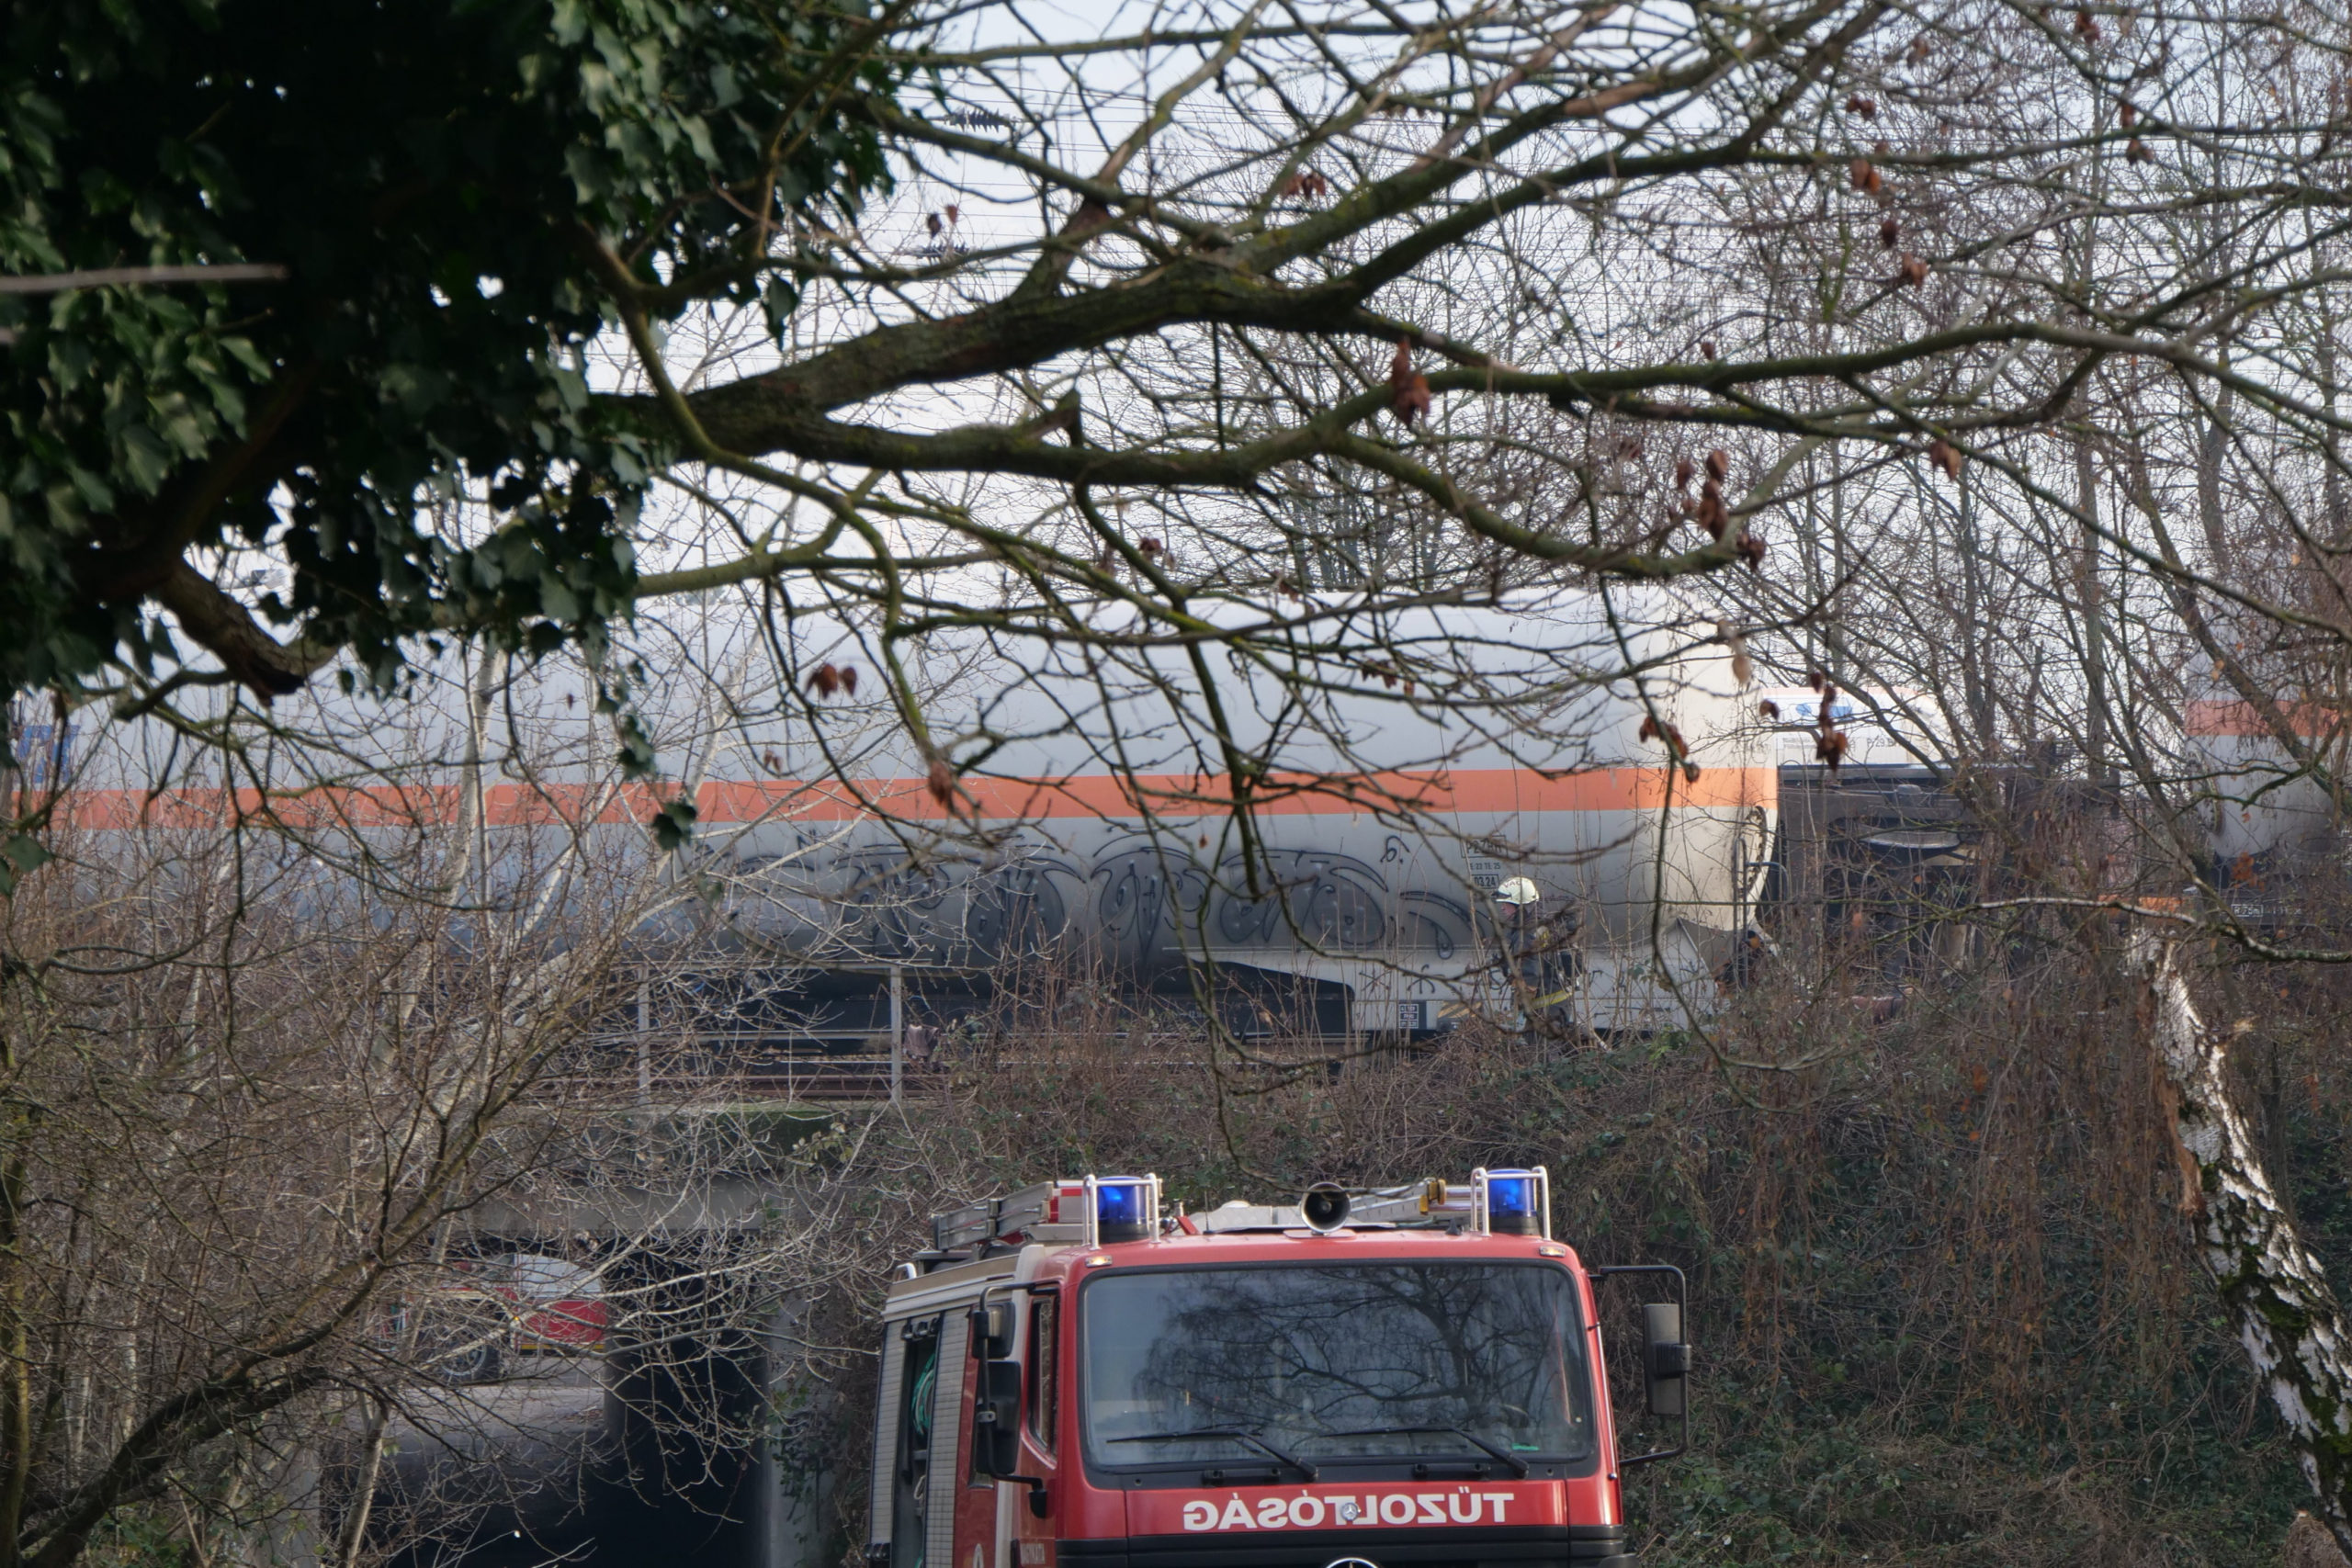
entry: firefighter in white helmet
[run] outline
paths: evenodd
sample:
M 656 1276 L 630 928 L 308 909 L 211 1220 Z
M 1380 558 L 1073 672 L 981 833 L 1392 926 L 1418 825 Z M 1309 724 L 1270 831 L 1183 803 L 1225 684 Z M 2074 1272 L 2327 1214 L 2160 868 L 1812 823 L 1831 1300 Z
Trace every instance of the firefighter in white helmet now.
M 1501 881 L 1493 893 L 1493 907 L 1507 965 L 1516 987 L 1525 994 L 1527 1010 L 1532 1015 L 1566 1004 L 1581 967 L 1571 943 L 1580 925 L 1572 905 L 1564 904 L 1547 913 L 1543 890 L 1532 878 L 1521 874 Z

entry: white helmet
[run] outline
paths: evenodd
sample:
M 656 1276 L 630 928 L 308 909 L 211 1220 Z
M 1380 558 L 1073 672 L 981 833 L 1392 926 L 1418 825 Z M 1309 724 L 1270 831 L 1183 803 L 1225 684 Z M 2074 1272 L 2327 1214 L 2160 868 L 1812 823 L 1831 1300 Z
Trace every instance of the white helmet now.
M 1535 883 L 1523 875 L 1502 881 L 1495 890 L 1494 898 L 1500 903 L 1523 907 L 1540 902 L 1542 894 Z

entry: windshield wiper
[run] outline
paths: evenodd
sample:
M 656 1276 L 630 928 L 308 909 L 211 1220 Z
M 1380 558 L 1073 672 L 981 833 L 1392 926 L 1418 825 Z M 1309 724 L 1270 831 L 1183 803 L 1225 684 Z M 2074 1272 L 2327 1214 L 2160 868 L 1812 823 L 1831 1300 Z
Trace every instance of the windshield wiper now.
M 1438 1425 L 1398 1425 L 1320 1433 L 1317 1436 L 1339 1438 L 1364 1436 L 1411 1435 L 1425 1433 L 1445 1433 L 1458 1437 L 1484 1451 L 1497 1461 L 1511 1467 L 1516 1477 L 1523 1479 L 1530 1474 L 1530 1466 L 1527 1461 L 1470 1431 L 1457 1427 Z
M 1140 1434 L 1107 1439 L 1112 1444 L 1173 1440 L 1194 1438 L 1221 1438 L 1247 1442 L 1281 1462 L 1296 1470 L 1310 1483 L 1318 1480 L 1319 1467 L 1271 1443 L 1255 1431 L 1233 1427 L 1212 1427 Z

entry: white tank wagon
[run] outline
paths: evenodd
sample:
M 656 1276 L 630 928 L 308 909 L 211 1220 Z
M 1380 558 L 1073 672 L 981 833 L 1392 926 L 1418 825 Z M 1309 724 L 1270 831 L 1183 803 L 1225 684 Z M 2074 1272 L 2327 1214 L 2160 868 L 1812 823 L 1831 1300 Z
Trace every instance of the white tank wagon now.
M 1317 989 L 1324 1032 L 1413 1034 L 1477 1012 L 1516 1021 L 1529 1010 L 1600 1032 L 1665 1028 L 1716 1000 L 1716 976 L 1747 923 L 1776 824 L 1770 737 L 1719 643 L 1682 629 L 1619 635 L 1574 604 L 1568 612 L 1429 611 L 1385 627 L 1386 645 L 1451 672 L 1445 684 L 1355 682 L 1350 691 L 1220 667 L 1220 692 L 1238 742 L 1265 763 L 1239 818 L 1223 758 L 1205 745 L 1199 682 L 1180 650 L 1155 649 L 1104 675 L 1069 656 L 1040 671 L 969 648 L 931 651 L 956 672 L 925 687 L 931 728 L 968 765 L 943 805 L 904 739 L 880 741 L 870 673 L 861 704 L 868 744 L 846 776 L 814 779 L 812 741 L 778 725 L 749 730 L 704 762 L 691 861 L 717 895 L 717 926 L 681 905 L 641 933 L 648 950 L 719 941 L 742 968 L 851 976 L 840 1035 L 881 1033 L 880 975 L 896 967 L 930 996 L 969 998 L 1018 963 L 1059 961 L 1098 967 L 1132 985 L 1180 992 L 1193 964 Z M 558 773 L 527 784 L 491 779 L 481 790 L 479 888 L 514 887 L 560 865 L 578 815 L 610 863 L 678 784 L 610 787 Z M 466 792 L 446 769 L 410 769 L 402 784 L 275 798 L 272 811 L 381 850 L 467 820 Z M 181 823 L 202 833 L 228 814 L 182 794 L 158 799 L 89 770 L 62 817 L 84 840 Z
M 1775 824 L 1776 780 L 1750 695 L 1736 690 L 1723 649 L 1651 633 L 1630 649 L 1640 675 L 1558 688 L 1556 656 L 1591 629 L 1542 617 L 1452 611 L 1412 630 L 1479 649 L 1481 703 L 1454 707 L 1431 694 L 1352 692 L 1301 703 L 1294 682 L 1235 675 L 1224 704 L 1244 749 L 1276 761 L 1251 786 L 1247 822 L 1233 811 L 1231 782 L 1168 709 L 1191 700 L 1189 671 L 1127 671 L 1117 684 L 1069 671 L 1013 673 L 939 705 L 939 727 L 995 737 L 989 756 L 943 805 L 911 767 L 853 784 L 738 783 L 707 786 L 697 799 L 702 824 L 733 823 L 726 858 L 745 874 L 726 913 L 741 938 L 816 962 L 878 962 L 948 971 L 989 971 L 1025 956 L 1080 959 L 1149 986 L 1201 963 L 1340 988 L 1351 1033 L 1420 1032 L 1473 1011 L 1517 1020 L 1531 1004 L 1599 1032 L 1658 1028 L 1715 1000 L 1714 976 L 1745 926 Z
M 2311 703 L 2281 703 L 2279 716 L 2298 741 L 2290 750 L 2252 705 L 2218 692 L 2184 705 L 2182 722 L 2188 793 L 2199 802 L 2208 835 L 2211 857 L 2209 874 L 2240 918 L 2267 922 L 2286 917 L 2288 903 L 2314 893 L 2340 899 L 2344 863 L 2343 818 L 2325 780 L 2345 778 L 2344 715 L 2333 707 Z

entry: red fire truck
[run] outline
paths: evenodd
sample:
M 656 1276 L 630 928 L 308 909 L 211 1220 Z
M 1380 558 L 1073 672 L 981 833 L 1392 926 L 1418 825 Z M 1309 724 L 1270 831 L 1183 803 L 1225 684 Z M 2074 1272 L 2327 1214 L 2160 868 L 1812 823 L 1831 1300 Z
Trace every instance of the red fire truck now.
M 1681 1444 L 1620 1459 L 1593 1284 L 1615 1273 L 1652 1276 L 1674 1299 L 1645 1305 L 1642 1374 L 1651 1413 L 1688 1427 L 1682 1275 L 1668 1265 L 1590 1269 L 1551 1235 L 1548 1176 L 1539 1168 L 1363 1193 L 1318 1185 L 1295 1205 L 1249 1205 L 1163 1217 L 1157 1177 L 1055 1180 L 936 1218 L 933 1247 L 901 1267 L 887 1303 L 866 1560 L 875 1568 L 1500 1568 L 1521 1564 L 1630 1568 L 1619 1478 L 1627 1466 L 1682 1452 Z

